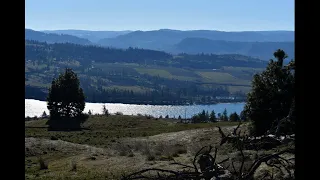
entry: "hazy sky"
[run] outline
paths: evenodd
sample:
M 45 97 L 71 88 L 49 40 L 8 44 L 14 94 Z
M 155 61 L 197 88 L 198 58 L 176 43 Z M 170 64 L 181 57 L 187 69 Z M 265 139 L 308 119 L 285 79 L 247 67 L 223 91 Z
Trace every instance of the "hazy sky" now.
M 37 30 L 78 29 L 89 30 L 144 30 L 167 29 L 191 30 L 200 29 L 231 31 L 266 30 L 294 30 L 294 0 L 25 0 L 26 4 L 25 9 L 25 27 Z

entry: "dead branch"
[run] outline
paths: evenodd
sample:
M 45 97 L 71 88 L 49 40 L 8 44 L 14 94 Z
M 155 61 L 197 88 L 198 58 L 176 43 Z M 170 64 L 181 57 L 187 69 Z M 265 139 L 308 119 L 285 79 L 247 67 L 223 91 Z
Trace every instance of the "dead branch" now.
M 246 179 L 253 176 L 253 175 L 256 170 L 261 164 L 261 163 L 269 161 L 269 160 L 274 158 L 276 159 L 280 157 L 279 155 L 286 153 L 290 153 L 294 150 L 290 149 L 285 150 L 281 151 L 280 152 L 269 155 L 261 158 L 255 161 L 250 168 L 248 173 L 244 176 L 244 179 Z
M 223 160 L 216 164 L 221 164 L 229 160 L 230 158 L 229 157 Z
M 238 134 L 236 133 L 241 124 L 241 120 L 236 128 L 235 127 L 233 131 L 233 135 L 236 136 Z M 240 134 L 240 133 L 239 132 L 239 134 Z
M 234 130 L 232 135 L 225 135 L 219 126 L 219 132 L 221 136 L 221 140 L 220 145 L 229 142 L 233 143 L 234 145 L 240 153 L 242 158 L 241 164 L 239 170 L 236 169 L 233 161 L 225 168 L 218 164 L 224 163 L 230 159 L 230 158 L 225 159 L 218 163 L 216 163 L 217 153 L 218 150 L 216 146 L 215 148 L 213 157 L 210 153 L 214 146 L 205 146 L 200 149 L 195 155 L 193 161 L 193 166 L 183 164 L 176 162 L 170 164 L 175 165 L 179 165 L 183 167 L 184 171 L 177 171 L 154 168 L 147 169 L 134 173 L 122 178 L 123 180 L 144 179 L 180 179 L 201 180 L 199 179 L 209 180 L 213 177 L 219 178 L 228 171 L 230 173 L 227 169 L 228 169 L 231 163 L 233 170 L 230 178 L 240 180 L 247 180 L 252 179 L 255 172 L 261 164 L 261 163 L 265 162 L 269 166 L 277 168 L 281 170 L 282 167 L 287 171 L 290 177 L 292 177 L 291 171 L 286 167 L 286 163 L 289 164 L 295 164 L 289 161 L 295 158 L 287 159 L 280 157 L 281 154 L 288 153 L 294 153 L 294 149 L 290 148 L 270 155 L 263 155 L 259 157 L 255 160 L 247 172 L 244 164 L 246 159 L 243 151 L 248 144 L 253 143 L 260 144 L 260 141 L 264 138 L 260 138 L 250 139 L 248 135 L 240 136 L 240 132 L 236 133 L 238 128 L 240 127 L 240 123 Z M 156 171 L 157 176 L 149 177 L 142 174 L 150 171 L 151 172 Z M 268 161 L 274 159 L 279 163 L 271 163 Z M 266 178 L 269 175 L 265 175 L 262 179 Z M 273 178 L 273 174 L 269 177 Z M 203 150 L 208 147 L 208 150 Z M 266 138 L 272 138 L 271 136 Z M 187 172 L 186 168 L 189 168 Z M 159 173 L 164 173 L 162 175 Z
M 187 165 L 186 165 L 176 162 L 170 164 L 173 165 L 179 165 L 184 167 L 185 168 L 194 168 L 194 167 Z

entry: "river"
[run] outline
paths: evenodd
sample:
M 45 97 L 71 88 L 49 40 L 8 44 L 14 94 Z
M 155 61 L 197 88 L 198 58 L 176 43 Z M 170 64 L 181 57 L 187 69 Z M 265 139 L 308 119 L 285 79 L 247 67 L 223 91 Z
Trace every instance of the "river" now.
M 209 114 L 213 110 L 217 113 L 215 114 L 221 113 L 226 109 L 229 114 L 235 112 L 239 114 L 243 109 L 245 103 L 224 103 L 209 105 L 189 105 L 185 106 L 173 105 L 138 105 L 130 104 L 110 103 L 86 103 L 84 112 L 88 112 L 90 109 L 93 114 L 99 113 L 100 115 L 102 112 L 102 108 L 103 104 L 104 104 L 110 113 L 122 112 L 125 115 L 132 115 L 143 114 L 143 115 L 147 114 L 156 117 L 169 115 L 170 118 L 175 117 L 176 119 L 179 115 L 183 118 L 189 118 L 193 115 L 202 111 L 202 110 L 209 111 Z M 30 116 L 28 117 L 41 116 L 45 110 L 48 115 L 49 113 L 46 102 L 32 99 L 25 99 L 25 117 Z

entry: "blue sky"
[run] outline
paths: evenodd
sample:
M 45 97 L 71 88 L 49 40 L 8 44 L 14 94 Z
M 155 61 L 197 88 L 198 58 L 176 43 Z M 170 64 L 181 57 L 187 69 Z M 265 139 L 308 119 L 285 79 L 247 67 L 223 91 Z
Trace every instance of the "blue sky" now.
M 294 0 L 25 0 L 25 27 L 37 30 L 78 29 L 89 30 L 145 30 L 168 29 L 191 30 L 201 29 L 231 31 L 283 30 L 294 30 Z

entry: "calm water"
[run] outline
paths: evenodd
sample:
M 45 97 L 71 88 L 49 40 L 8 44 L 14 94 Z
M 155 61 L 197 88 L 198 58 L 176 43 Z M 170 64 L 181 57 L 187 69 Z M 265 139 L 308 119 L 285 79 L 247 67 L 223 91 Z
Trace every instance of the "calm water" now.
M 156 117 L 169 115 L 169 117 L 177 117 L 180 115 L 183 119 L 185 116 L 189 118 L 193 115 L 203 110 L 211 112 L 213 109 L 216 113 L 222 113 L 225 108 L 226 108 L 229 114 L 235 112 L 239 114 L 243 109 L 245 103 L 225 103 L 210 105 L 197 105 L 181 106 L 159 105 L 141 105 L 121 104 L 105 103 L 106 107 L 109 111 L 111 113 L 121 112 L 126 115 L 147 114 Z M 46 102 L 37 100 L 29 99 L 25 99 L 25 117 L 30 116 L 28 117 L 41 116 L 44 110 L 48 115 L 49 113 Z M 102 113 L 102 107 L 103 103 L 86 103 L 84 112 L 88 112 L 90 109 L 93 114 Z

